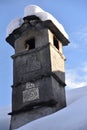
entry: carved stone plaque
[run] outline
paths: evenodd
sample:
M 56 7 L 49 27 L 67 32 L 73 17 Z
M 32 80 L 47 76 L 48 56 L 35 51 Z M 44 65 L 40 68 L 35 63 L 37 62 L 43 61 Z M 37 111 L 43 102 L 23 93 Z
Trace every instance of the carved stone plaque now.
M 34 100 L 39 99 L 39 90 L 36 86 L 35 88 L 35 84 L 33 83 L 28 82 L 27 84 L 26 82 L 26 90 L 23 91 L 23 103 L 25 103 L 29 101 L 33 101 Z

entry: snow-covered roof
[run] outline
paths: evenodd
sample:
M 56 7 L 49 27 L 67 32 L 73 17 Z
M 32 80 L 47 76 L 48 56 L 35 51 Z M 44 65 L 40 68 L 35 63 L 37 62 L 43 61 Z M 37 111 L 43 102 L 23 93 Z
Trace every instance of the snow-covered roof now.
M 42 21 L 51 20 L 53 23 L 64 36 L 66 39 L 69 39 L 68 35 L 65 31 L 63 26 L 55 19 L 57 18 L 55 18 L 49 13 L 45 11 L 39 7 L 35 5 L 28 5 L 30 6 L 26 6 L 24 10 L 24 17 L 30 16 L 34 15 L 40 18 Z M 7 32 L 6 37 L 8 37 L 14 30 L 18 28 L 22 25 L 24 21 L 23 22 L 23 18 L 19 18 L 12 20 L 10 24 L 9 24 L 7 28 Z

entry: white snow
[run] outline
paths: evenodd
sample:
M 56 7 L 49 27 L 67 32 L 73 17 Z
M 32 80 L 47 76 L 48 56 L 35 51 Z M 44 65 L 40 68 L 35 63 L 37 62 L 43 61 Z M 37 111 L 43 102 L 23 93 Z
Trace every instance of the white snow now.
M 35 15 L 41 19 L 42 21 L 51 20 L 60 31 L 67 39 L 69 39 L 68 35 L 65 31 L 63 26 L 58 22 L 59 21 L 55 19 L 57 18 L 55 18 L 49 13 L 43 10 L 38 6 L 34 5 L 30 5 L 26 7 L 25 8 L 24 13 L 24 17 L 28 16 Z
M 23 23 L 24 22 L 22 18 L 16 18 L 12 20 L 9 24 L 6 31 L 6 37 L 7 37 L 16 29 L 20 27 Z
M 24 17 L 34 15 L 37 13 L 42 12 L 43 12 L 45 11 L 38 6 L 34 5 L 29 5 L 25 7 L 24 12 Z
M 87 86 L 86 86 L 81 88 L 70 90 L 66 90 L 67 103 L 70 104 L 67 107 L 55 113 L 45 117 L 39 119 L 27 124 L 22 127 L 16 130 L 50 130 L 48 129 L 53 130 L 87 130 Z M 9 124 L 9 120 L 10 120 L 9 116 L 6 115 L 8 110 L 7 109 L 6 107 L 6 111 L 2 109 L 0 109 L 0 130 L 9 130 L 8 128 Z
M 80 88 L 78 90 L 78 88 L 66 91 L 66 97 L 67 103 L 68 105 L 72 103 L 86 95 L 87 95 L 87 87 L 82 87 Z
M 26 125 L 18 129 L 19 130 L 29 130 L 27 129 L 32 130 L 50 130 L 48 129 L 53 130 L 87 130 L 87 117 L 86 113 L 87 109 L 87 96 L 85 97 L 84 97 L 81 99 L 77 101 L 73 104 L 70 105 L 66 108 L 58 112 L 55 112 L 57 113 L 51 115 L 38 120 L 34 121 L 33 122 Z
M 24 17 L 34 15 L 40 18 L 42 21 L 51 20 L 60 31 L 68 40 L 69 38 L 69 37 L 67 33 L 65 31 L 63 26 L 61 26 L 63 25 L 59 23 L 57 19 L 56 21 L 56 18 L 55 18 L 49 13 L 45 11 L 38 6 L 34 5 L 28 5 L 30 6 L 26 6 L 26 8 L 24 10 Z M 8 25 L 7 30 L 7 36 L 9 36 L 9 33 L 10 35 L 13 31 L 14 30 L 21 26 L 22 22 L 23 24 L 23 19 L 21 18 L 17 19 L 12 20 L 12 22 Z

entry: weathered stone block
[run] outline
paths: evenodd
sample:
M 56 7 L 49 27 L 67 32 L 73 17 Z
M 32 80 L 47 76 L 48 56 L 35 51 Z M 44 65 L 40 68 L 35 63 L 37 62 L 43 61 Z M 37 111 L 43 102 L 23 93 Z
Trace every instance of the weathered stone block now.
M 65 102 L 64 98 L 65 100 L 65 96 L 64 93 L 65 95 L 64 88 L 61 86 L 60 88 L 60 84 L 51 76 L 49 77 L 44 77 L 35 81 L 36 82 L 27 82 L 24 84 L 19 85 L 17 86 L 13 86 L 13 90 L 12 94 L 13 98 L 12 97 L 13 101 L 13 112 L 16 111 L 22 110 L 27 108 L 27 106 L 30 110 L 32 109 L 36 106 L 44 105 L 45 106 L 49 106 L 57 104 L 60 106 L 64 106 L 62 105 L 63 103 L 65 107 L 65 105 L 64 101 Z M 61 95 L 63 96 L 61 99 Z
M 13 70 L 14 79 L 13 77 L 14 81 L 13 80 L 14 84 L 25 83 L 23 82 L 33 81 L 37 79 L 43 77 L 41 76 L 46 75 L 51 71 L 50 58 L 50 54 L 49 45 L 48 45 L 46 46 L 45 46 L 41 48 L 33 50 L 29 51 L 31 52 L 26 52 L 21 54 L 17 54 L 13 56 L 14 61 L 13 62 L 14 66 L 13 67 L 14 72 Z

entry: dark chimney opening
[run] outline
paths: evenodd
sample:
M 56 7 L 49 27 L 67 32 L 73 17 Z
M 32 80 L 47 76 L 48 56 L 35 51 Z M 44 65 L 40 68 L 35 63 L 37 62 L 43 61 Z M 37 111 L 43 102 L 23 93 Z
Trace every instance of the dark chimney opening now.
M 54 45 L 59 51 L 59 45 L 58 40 L 54 35 L 53 40 Z
M 27 40 L 25 43 L 25 48 L 26 50 L 30 50 L 35 48 L 35 38 L 34 38 Z

